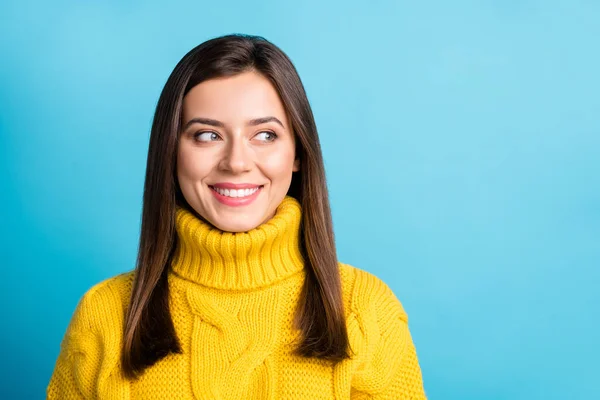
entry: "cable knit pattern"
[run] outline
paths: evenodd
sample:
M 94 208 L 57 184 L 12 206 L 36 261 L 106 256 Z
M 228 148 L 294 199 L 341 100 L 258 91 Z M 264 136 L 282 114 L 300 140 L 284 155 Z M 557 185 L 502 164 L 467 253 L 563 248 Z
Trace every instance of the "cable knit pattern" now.
M 135 381 L 127 381 L 121 373 L 119 354 L 122 343 L 123 322 L 133 281 L 133 270 L 98 283 L 85 293 L 78 304 L 61 344 L 60 352 L 47 389 L 47 399 L 207 399 L 216 400 L 276 399 L 345 400 L 368 399 L 426 399 L 419 365 L 404 309 L 388 285 L 372 274 L 347 264 L 339 263 L 352 358 L 337 363 L 294 355 L 293 350 L 300 339 L 300 331 L 294 328 L 292 323 L 305 277 L 304 263 L 299 246 L 302 210 L 297 200 L 286 196 L 273 218 L 251 231 L 238 233 L 222 232 L 184 208 L 177 208 L 176 215 L 178 246 L 169 270 L 170 306 L 175 329 L 182 347 L 182 354 L 170 354 L 148 369 Z

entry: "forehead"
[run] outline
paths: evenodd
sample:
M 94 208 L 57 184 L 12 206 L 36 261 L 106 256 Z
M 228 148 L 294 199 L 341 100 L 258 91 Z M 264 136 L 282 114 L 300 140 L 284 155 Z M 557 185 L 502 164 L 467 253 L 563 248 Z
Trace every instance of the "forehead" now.
M 284 121 L 286 114 L 283 104 L 275 88 L 267 78 L 257 72 L 251 71 L 232 76 L 207 80 L 193 87 L 186 95 L 183 102 L 183 115 L 186 120 L 195 117 L 204 117 L 217 119 L 226 122 L 241 121 L 254 118 L 268 116 L 274 116 Z

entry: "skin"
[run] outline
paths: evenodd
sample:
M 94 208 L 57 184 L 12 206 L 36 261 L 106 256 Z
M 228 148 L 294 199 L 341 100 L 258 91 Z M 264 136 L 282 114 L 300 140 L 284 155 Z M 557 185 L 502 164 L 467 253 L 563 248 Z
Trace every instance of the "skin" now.
M 291 183 L 293 172 L 299 171 L 299 162 L 295 154 L 295 139 L 283 104 L 276 90 L 267 78 L 255 71 L 248 71 L 234 76 L 207 80 L 193 87 L 185 96 L 183 102 L 183 121 L 177 156 L 177 176 L 183 195 L 191 207 L 205 220 L 219 229 L 230 232 L 244 232 L 255 228 L 272 218 L 287 193 Z M 215 198 L 209 185 L 222 182 L 247 183 L 264 186 L 255 200 L 249 205 L 233 207 L 221 203 Z M 274 116 L 282 124 L 272 121 L 251 125 L 250 120 Z M 201 122 L 190 121 L 199 118 L 220 121 L 224 126 L 215 126 L 207 121 Z

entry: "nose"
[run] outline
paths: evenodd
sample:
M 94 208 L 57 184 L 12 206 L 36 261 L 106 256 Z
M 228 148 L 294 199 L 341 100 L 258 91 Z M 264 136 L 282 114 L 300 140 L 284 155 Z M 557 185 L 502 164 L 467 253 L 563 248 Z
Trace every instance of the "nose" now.
M 224 151 L 224 154 L 220 162 L 220 170 L 228 171 L 235 174 L 245 172 L 250 170 L 252 164 L 250 150 L 242 137 L 237 137 L 231 139 Z

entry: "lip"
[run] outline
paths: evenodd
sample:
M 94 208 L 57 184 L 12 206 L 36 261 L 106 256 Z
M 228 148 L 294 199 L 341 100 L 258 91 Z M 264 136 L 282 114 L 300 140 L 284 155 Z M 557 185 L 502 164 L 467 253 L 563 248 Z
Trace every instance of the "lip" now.
M 220 183 L 216 183 L 212 185 L 208 185 L 214 187 L 216 187 L 222 189 L 245 189 L 259 187 L 259 186 L 263 186 L 265 185 L 260 185 L 249 183 L 240 183 L 222 182 Z
M 256 185 L 252 184 L 248 186 L 248 184 L 238 184 L 237 187 L 223 187 L 222 184 L 217 184 L 213 185 L 209 185 L 209 188 L 215 198 L 221 203 L 228 206 L 234 207 L 245 206 L 251 204 L 259 195 L 264 187 L 264 185 Z M 258 186 L 259 188 L 252 195 L 240 198 L 234 198 L 222 195 L 212 188 L 214 187 L 232 189 L 237 189 L 254 188 Z M 234 185 L 233 183 L 228 185 Z

